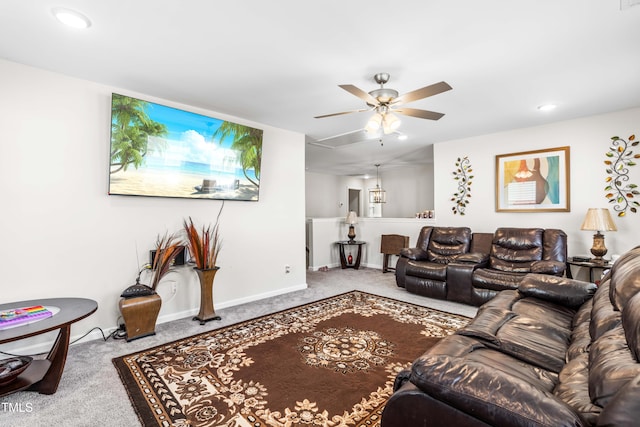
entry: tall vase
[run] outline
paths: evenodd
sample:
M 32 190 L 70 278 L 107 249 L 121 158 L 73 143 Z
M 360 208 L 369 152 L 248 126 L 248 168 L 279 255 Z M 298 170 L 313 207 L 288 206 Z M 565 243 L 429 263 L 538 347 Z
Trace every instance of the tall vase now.
M 200 304 L 200 310 L 197 316 L 194 317 L 193 320 L 199 320 L 201 325 L 202 325 L 211 320 L 221 320 L 221 317 L 216 315 L 213 302 L 213 284 L 214 278 L 220 267 L 215 267 L 210 269 L 204 269 L 194 268 L 197 272 L 200 284 L 201 295 Z

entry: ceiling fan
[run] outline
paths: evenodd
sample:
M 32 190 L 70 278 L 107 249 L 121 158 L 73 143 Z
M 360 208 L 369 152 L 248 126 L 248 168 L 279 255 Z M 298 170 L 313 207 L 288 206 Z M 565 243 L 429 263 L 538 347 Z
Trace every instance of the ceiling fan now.
M 393 113 L 401 114 L 424 119 L 437 120 L 444 116 L 444 114 L 431 111 L 404 107 L 397 108 L 401 105 L 438 94 L 452 89 L 450 85 L 443 81 L 407 93 L 400 96 L 397 90 L 383 87 L 390 79 L 389 73 L 379 73 L 374 76 L 375 83 L 380 84 L 380 88 L 367 92 L 353 85 L 338 85 L 343 89 L 365 101 L 369 108 L 322 115 L 314 118 L 323 118 L 359 112 L 375 111 L 374 115 L 370 118 L 365 129 L 369 132 L 375 132 L 382 126 L 384 133 L 388 134 L 394 132 L 400 124 L 400 120 Z

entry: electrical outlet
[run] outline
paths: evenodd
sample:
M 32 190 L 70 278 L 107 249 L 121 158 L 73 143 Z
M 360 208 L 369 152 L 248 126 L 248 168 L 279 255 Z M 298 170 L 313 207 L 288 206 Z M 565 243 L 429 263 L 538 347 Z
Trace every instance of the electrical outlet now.
M 287 274 L 291 272 L 291 267 L 289 265 L 285 265 L 285 273 L 287 273 Z
M 177 284 L 175 281 L 171 283 L 171 294 L 174 295 L 177 293 Z

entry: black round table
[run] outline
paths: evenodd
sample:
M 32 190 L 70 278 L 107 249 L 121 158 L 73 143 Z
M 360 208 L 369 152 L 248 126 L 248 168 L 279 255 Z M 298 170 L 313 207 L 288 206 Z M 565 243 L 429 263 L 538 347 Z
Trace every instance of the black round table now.
M 89 299 L 79 298 L 53 298 L 51 299 L 41 299 L 8 303 L 0 305 L 0 311 L 36 306 L 56 307 L 60 310 L 51 317 L 31 323 L 13 327 L 8 329 L 0 330 L 0 344 L 12 342 L 42 334 L 59 329 L 58 335 L 46 358 L 41 360 L 33 360 L 29 367 L 12 382 L 0 387 L 0 397 L 14 392 L 26 389 L 37 391 L 43 394 L 55 394 L 60 381 L 68 352 L 71 328 L 71 324 L 89 316 L 97 310 L 98 306 L 97 302 Z

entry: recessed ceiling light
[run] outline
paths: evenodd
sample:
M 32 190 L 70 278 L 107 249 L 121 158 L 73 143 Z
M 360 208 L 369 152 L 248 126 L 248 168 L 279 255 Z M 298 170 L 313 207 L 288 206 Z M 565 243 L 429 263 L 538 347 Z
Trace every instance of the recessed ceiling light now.
M 84 15 L 76 11 L 70 9 L 64 8 L 54 8 L 52 11 L 54 16 L 62 23 L 68 26 L 79 29 L 85 29 L 91 26 L 91 21 Z
M 404 140 L 408 139 L 408 136 L 406 134 L 402 134 L 398 136 L 398 140 Z
M 554 104 L 546 104 L 536 107 L 541 111 L 550 111 L 556 108 L 557 106 Z

